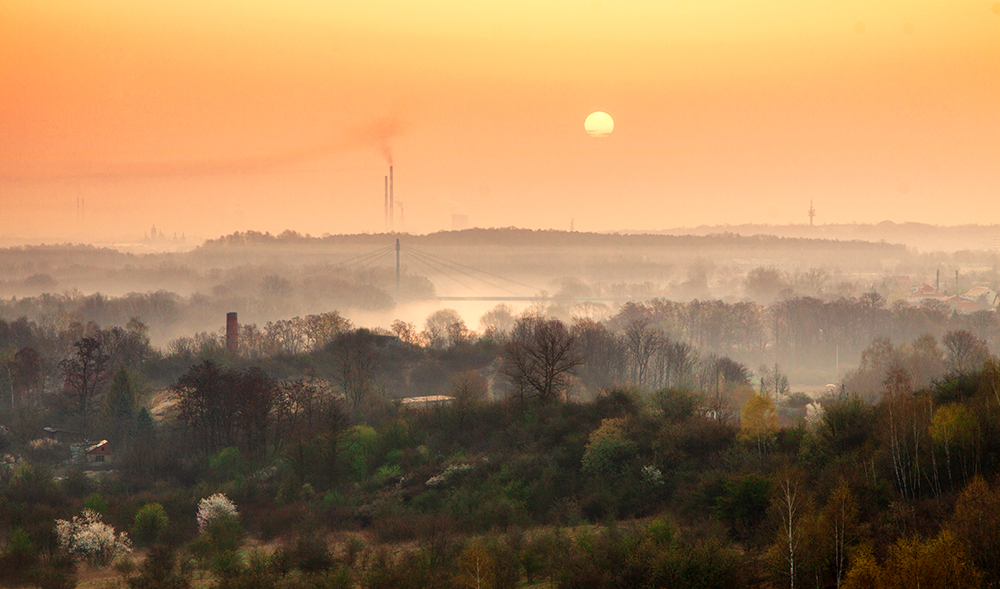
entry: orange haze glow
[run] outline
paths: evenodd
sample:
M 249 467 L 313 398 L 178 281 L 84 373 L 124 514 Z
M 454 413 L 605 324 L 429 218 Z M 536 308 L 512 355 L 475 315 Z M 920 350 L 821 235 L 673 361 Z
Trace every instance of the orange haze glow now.
M 570 228 L 585 230 L 654 229 L 709 223 L 802 223 L 812 199 L 819 223 L 917 221 L 948 224 L 1000 221 L 1000 12 L 991 0 L 592 0 L 459 0 L 331 2 L 68 0 L 4 0 L 0 10 L 0 237 L 87 239 L 140 237 L 153 223 L 163 232 L 210 237 L 237 230 L 333 232 L 383 231 L 383 181 L 389 158 L 395 161 L 395 197 L 405 205 L 405 231 L 449 229 L 452 214 L 468 215 L 471 225 Z M 615 133 L 598 141 L 583 133 L 583 118 L 600 109 L 615 118 Z

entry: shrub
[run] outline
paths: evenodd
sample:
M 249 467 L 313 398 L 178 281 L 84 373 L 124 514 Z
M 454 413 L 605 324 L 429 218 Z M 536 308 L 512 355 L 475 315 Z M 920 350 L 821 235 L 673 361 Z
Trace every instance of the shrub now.
M 238 449 L 234 447 L 227 447 L 222 450 L 214 457 L 209 460 L 209 467 L 219 480 L 226 481 L 234 479 L 239 473 L 240 467 L 243 462 L 241 455 Z
M 34 503 L 50 502 L 58 493 L 49 471 L 39 466 L 29 463 L 25 463 L 16 468 L 10 481 L 9 488 L 9 497 L 13 500 Z
M 603 420 L 600 426 L 591 433 L 582 461 L 582 469 L 585 474 L 610 484 L 624 476 L 632 468 L 637 452 L 637 448 L 634 442 L 630 440 L 627 432 L 625 419 L 619 418 L 609 418 Z
M 117 534 L 112 526 L 102 522 L 99 514 L 88 509 L 84 509 L 81 516 L 77 516 L 70 520 L 56 520 L 56 532 L 60 547 L 68 553 L 89 563 L 94 566 L 107 566 L 120 554 L 131 552 L 131 543 L 128 536 L 125 532 Z
M 275 560 L 287 563 L 288 568 L 296 568 L 307 573 L 317 573 L 331 569 L 335 563 L 334 559 L 328 548 L 326 542 L 322 536 L 314 533 L 306 533 L 298 537 L 295 542 L 282 546 L 275 554 Z
M 729 526 L 731 533 L 736 540 L 743 541 L 749 540 L 763 520 L 770 502 L 771 484 L 767 479 L 757 475 L 750 474 L 727 481 L 724 486 L 722 495 L 717 498 L 714 506 L 714 510 L 717 517 Z
M 108 511 L 108 503 L 99 493 L 92 493 L 85 499 L 84 508 L 102 515 L 106 515 Z
M 226 519 L 237 520 L 239 515 L 235 505 L 225 494 L 218 493 L 206 498 L 199 500 L 199 507 L 197 517 L 199 527 L 199 531 L 204 532 L 215 522 Z
M 169 523 L 169 519 L 166 514 L 164 508 L 158 503 L 148 503 L 139 509 L 134 518 L 133 525 L 133 534 L 138 542 L 145 545 L 154 543 L 158 540 L 161 533 L 165 530 Z
M 139 568 L 139 575 L 128 579 L 128 585 L 129 589 L 187 589 L 191 586 L 189 571 L 178 563 L 174 551 L 166 545 L 158 545 L 150 550 L 148 555 Z
M 672 388 L 657 390 L 651 395 L 652 404 L 662 415 L 665 420 L 677 422 L 686 420 L 694 416 L 699 408 L 704 403 L 701 394 L 682 389 Z
M 243 535 L 243 531 L 235 504 L 223 494 L 219 493 L 200 500 L 197 519 L 201 536 L 200 541 L 202 545 L 198 550 L 202 551 L 204 556 L 222 551 L 235 551 L 241 543 Z
M 41 589 L 72 589 L 77 586 L 73 568 L 66 568 L 47 567 L 37 569 L 32 573 L 33 583 Z
M 16 581 L 30 568 L 35 565 L 38 559 L 35 547 L 29 536 L 21 527 L 13 529 L 8 544 L 0 556 L 0 583 L 7 581 Z

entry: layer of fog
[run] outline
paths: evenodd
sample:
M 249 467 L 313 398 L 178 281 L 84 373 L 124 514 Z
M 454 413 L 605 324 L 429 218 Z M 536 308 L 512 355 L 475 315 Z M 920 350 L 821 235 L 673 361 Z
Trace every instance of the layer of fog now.
M 570 322 L 583 317 L 600 321 L 615 314 L 627 301 L 754 301 L 763 305 L 809 296 L 820 301 L 857 300 L 870 291 L 880 294 L 887 310 L 896 305 L 921 305 L 911 292 L 922 285 L 940 287 L 939 300 L 966 293 L 976 285 L 996 290 L 1000 284 L 997 254 L 991 251 L 922 254 L 893 244 L 725 235 L 702 237 L 629 236 L 510 230 L 477 230 L 417 236 L 363 235 L 312 239 L 290 233 L 279 236 L 236 233 L 186 253 L 138 255 L 82 245 L 0 249 L 0 316 L 9 320 L 22 316 L 44 322 L 93 321 L 101 325 L 124 325 L 133 315 L 148 324 L 153 344 L 165 348 L 172 340 L 201 332 L 217 333 L 223 328 L 226 312 L 238 311 L 241 323 L 263 327 L 269 322 L 335 310 L 358 326 L 388 329 L 396 319 L 421 327 L 432 312 L 448 308 L 456 310 L 470 330 L 480 330 L 480 317 L 502 301 L 517 314 L 529 309 Z M 400 238 L 400 280 L 397 288 L 395 238 Z M 845 353 L 840 362 L 846 366 L 858 363 L 858 355 Z M 440 300 L 436 297 L 480 297 L 476 300 Z M 815 385 L 832 374 L 806 378 Z

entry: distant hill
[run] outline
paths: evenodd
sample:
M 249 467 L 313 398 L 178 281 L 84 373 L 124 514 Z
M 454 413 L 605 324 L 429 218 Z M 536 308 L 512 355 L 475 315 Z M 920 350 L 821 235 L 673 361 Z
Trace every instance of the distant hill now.
M 767 235 L 780 237 L 843 240 L 855 240 L 901 244 L 925 252 L 941 251 L 945 252 L 995 250 L 1000 249 L 1000 224 L 941 226 L 922 223 L 895 223 L 889 220 L 876 224 L 867 224 L 777 225 L 755 224 L 731 225 L 703 225 L 691 228 L 677 228 L 647 233 L 659 235 L 698 235 L 702 236 L 724 233 L 731 233 L 744 236 Z
M 521 229 L 512 227 L 438 232 L 422 235 L 398 234 L 351 234 L 314 237 L 289 231 L 278 235 L 256 232 L 238 232 L 205 242 L 199 249 L 208 250 L 231 247 L 306 246 L 315 245 L 357 246 L 392 244 L 396 238 L 412 246 L 533 247 L 637 248 L 721 249 L 747 249 L 788 250 L 815 249 L 862 250 L 896 254 L 905 253 L 905 247 L 891 243 L 866 241 L 859 238 L 841 239 L 825 236 L 777 236 L 764 232 L 741 234 L 734 231 L 706 234 L 634 233 L 603 233 Z

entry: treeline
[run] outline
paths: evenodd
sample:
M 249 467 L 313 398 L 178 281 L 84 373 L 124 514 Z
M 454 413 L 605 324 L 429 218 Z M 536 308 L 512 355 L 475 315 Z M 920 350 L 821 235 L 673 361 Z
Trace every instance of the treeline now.
M 51 331 L 73 322 L 83 323 L 92 322 L 102 325 L 123 325 L 133 318 L 139 319 L 149 327 L 151 337 L 158 342 L 165 343 L 183 334 L 201 331 L 207 325 L 220 324 L 228 311 L 240 309 L 243 320 L 258 318 L 263 322 L 302 314 L 302 309 L 329 308 L 333 307 L 388 312 L 396 305 L 385 289 L 390 279 L 394 282 L 394 276 L 387 271 L 374 270 L 364 277 L 334 272 L 328 275 L 321 273 L 299 279 L 287 279 L 274 274 L 258 274 L 252 269 L 245 269 L 213 288 L 210 294 L 183 296 L 167 291 L 136 293 L 115 297 L 98 293 L 89 295 L 73 292 L 0 300 L 0 318 L 12 321 L 23 317 L 44 326 Z M 422 278 L 408 277 L 403 282 L 406 293 L 429 297 L 430 285 Z
M 885 348 L 897 345 L 909 364 L 911 377 L 923 388 L 948 372 L 944 355 L 971 354 L 977 358 L 997 348 L 1000 330 L 995 311 L 960 315 L 941 305 L 887 305 L 876 292 L 857 297 L 827 301 L 806 297 L 783 300 L 766 307 L 752 302 L 695 301 L 683 303 L 657 299 L 644 303 L 627 303 L 612 315 L 606 307 L 558 301 L 530 308 L 526 313 L 575 318 L 563 321 L 584 361 L 574 378 L 574 394 L 583 399 L 615 385 L 631 384 L 650 389 L 679 386 L 695 387 L 711 381 L 722 358 L 740 365 L 756 389 L 778 364 L 781 373 L 795 381 L 843 383 L 848 391 L 868 395 L 879 391 L 892 355 Z M 0 320 L 0 346 L 12 375 L 19 369 L 11 356 L 27 348 L 39 356 L 49 388 L 59 386 L 58 364 L 70 355 L 74 341 L 102 331 L 101 325 L 119 325 L 141 331 L 154 362 L 143 372 L 161 386 L 169 385 L 184 369 L 202 357 L 223 362 L 225 355 L 221 330 L 177 338 L 160 350 L 149 345 L 150 337 L 187 314 L 211 325 L 240 299 L 195 297 L 185 300 L 164 292 L 115 298 L 96 296 L 71 299 L 49 296 L 5 303 L 11 310 L 37 306 L 38 319 Z M 444 388 L 453 369 L 442 369 L 438 356 L 453 357 L 493 379 L 497 372 L 497 351 L 513 331 L 518 318 L 510 306 L 500 305 L 481 316 L 477 332 L 470 329 L 456 312 L 446 309 L 433 313 L 421 327 L 397 320 L 389 330 L 372 332 L 379 337 L 393 336 L 420 353 L 405 360 L 380 362 L 371 379 L 390 398 L 436 393 Z M 282 362 L 286 358 L 320 353 L 339 335 L 355 328 L 336 312 L 241 324 L 239 362 Z M 295 373 L 291 367 L 282 376 Z
M 708 235 L 672 235 L 571 232 L 555 230 L 536 230 L 509 227 L 505 228 L 478 228 L 455 231 L 443 231 L 425 235 L 404 235 L 406 240 L 415 244 L 455 246 L 509 246 L 526 247 L 549 246 L 583 246 L 604 248 L 625 246 L 640 247 L 677 247 L 694 248 L 717 247 L 744 249 L 758 247 L 781 249 L 801 249 L 804 244 L 850 251 L 859 249 L 882 252 L 905 253 L 905 246 L 881 242 L 845 241 L 792 237 L 780 237 L 762 234 L 745 236 L 734 233 L 724 233 Z M 289 230 L 276 235 L 252 231 L 235 233 L 206 241 L 203 247 L 208 248 L 243 246 L 366 243 L 370 244 L 383 243 L 387 237 L 383 234 L 361 235 L 325 235 L 319 238 Z

